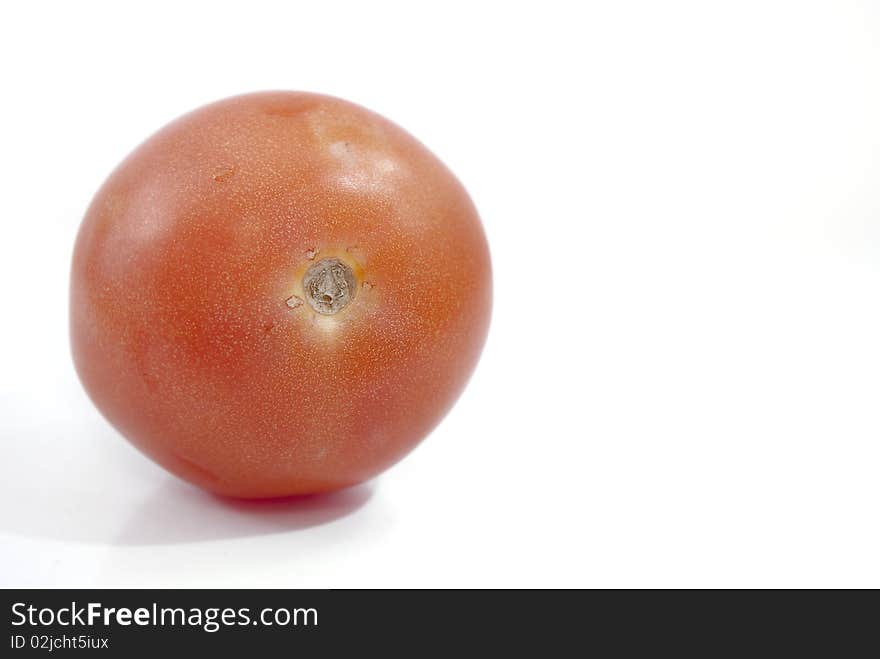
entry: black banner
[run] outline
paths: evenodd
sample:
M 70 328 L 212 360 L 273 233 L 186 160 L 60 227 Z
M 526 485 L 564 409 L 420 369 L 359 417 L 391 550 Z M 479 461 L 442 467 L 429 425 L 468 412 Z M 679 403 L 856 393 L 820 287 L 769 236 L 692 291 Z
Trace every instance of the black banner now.
M 646 649 L 714 651 L 720 648 L 745 652 L 788 652 L 796 645 L 848 656 L 847 648 L 865 648 L 860 635 L 876 650 L 877 640 L 867 634 L 876 626 L 878 608 L 876 592 L 693 591 L 369 591 L 217 590 L 4 590 L 3 594 L 7 634 L 1 656 L 47 653 L 57 656 L 83 651 L 102 656 L 137 656 L 170 652 L 174 656 L 185 653 L 278 651 L 289 657 L 308 652 L 316 656 L 335 656 L 340 651 L 376 653 L 393 650 L 414 656 L 441 651 L 454 656 L 511 649 L 539 656 L 582 654 L 599 643 L 614 654 L 628 655 Z

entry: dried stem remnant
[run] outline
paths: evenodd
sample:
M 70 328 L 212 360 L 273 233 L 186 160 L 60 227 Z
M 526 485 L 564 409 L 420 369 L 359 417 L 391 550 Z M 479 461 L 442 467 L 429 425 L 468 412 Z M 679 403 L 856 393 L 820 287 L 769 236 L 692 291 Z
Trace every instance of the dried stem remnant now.
M 353 300 L 357 291 L 357 283 L 355 275 L 351 268 L 338 258 L 325 258 L 312 265 L 306 272 L 303 279 L 303 287 L 306 299 L 311 307 L 320 314 L 331 315 L 339 312 Z

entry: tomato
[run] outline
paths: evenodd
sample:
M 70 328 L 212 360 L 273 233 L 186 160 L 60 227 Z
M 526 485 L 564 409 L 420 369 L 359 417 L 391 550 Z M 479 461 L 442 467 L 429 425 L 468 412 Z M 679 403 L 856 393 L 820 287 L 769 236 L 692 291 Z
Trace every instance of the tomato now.
M 266 92 L 234 97 L 203 107 L 172 122 L 142 144 L 110 175 L 91 203 L 78 234 L 73 257 L 71 291 L 71 335 L 74 363 L 87 392 L 105 417 L 140 450 L 178 476 L 212 492 L 239 497 L 272 497 L 329 491 L 369 479 L 406 455 L 440 420 L 459 395 L 474 368 L 487 335 L 491 306 L 491 267 L 486 239 L 476 210 L 459 181 L 426 147 L 393 123 L 355 104 L 326 96 L 292 92 Z

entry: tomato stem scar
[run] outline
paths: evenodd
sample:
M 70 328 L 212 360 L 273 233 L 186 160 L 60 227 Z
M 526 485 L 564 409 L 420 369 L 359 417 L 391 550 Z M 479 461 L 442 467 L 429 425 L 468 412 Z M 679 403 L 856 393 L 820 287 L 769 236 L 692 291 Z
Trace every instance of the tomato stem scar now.
M 303 278 L 303 288 L 307 302 L 317 312 L 324 315 L 332 315 L 338 313 L 354 299 L 357 291 L 357 281 L 354 273 L 348 265 L 338 258 L 325 258 L 312 265 L 306 272 Z

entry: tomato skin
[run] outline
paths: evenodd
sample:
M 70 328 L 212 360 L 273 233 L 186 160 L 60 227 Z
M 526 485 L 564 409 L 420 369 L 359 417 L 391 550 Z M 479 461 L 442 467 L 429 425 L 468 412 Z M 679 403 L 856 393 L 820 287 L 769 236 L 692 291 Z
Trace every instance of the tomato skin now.
M 71 339 L 75 365 L 86 390 L 102 413 L 134 445 L 175 474 L 207 490 L 236 497 L 272 497 L 328 491 L 367 480 L 403 457 L 435 426 L 458 397 L 475 366 L 487 334 L 491 307 L 491 268 L 486 240 L 477 214 L 465 190 L 440 161 L 405 131 L 370 111 L 336 98 L 296 92 L 267 92 L 236 97 L 205 106 L 169 124 L 135 150 L 106 180 L 86 213 L 75 245 L 71 284 Z M 349 266 L 357 283 L 356 296 L 338 313 L 323 315 L 304 302 L 303 276 L 309 267 L 327 257 Z

